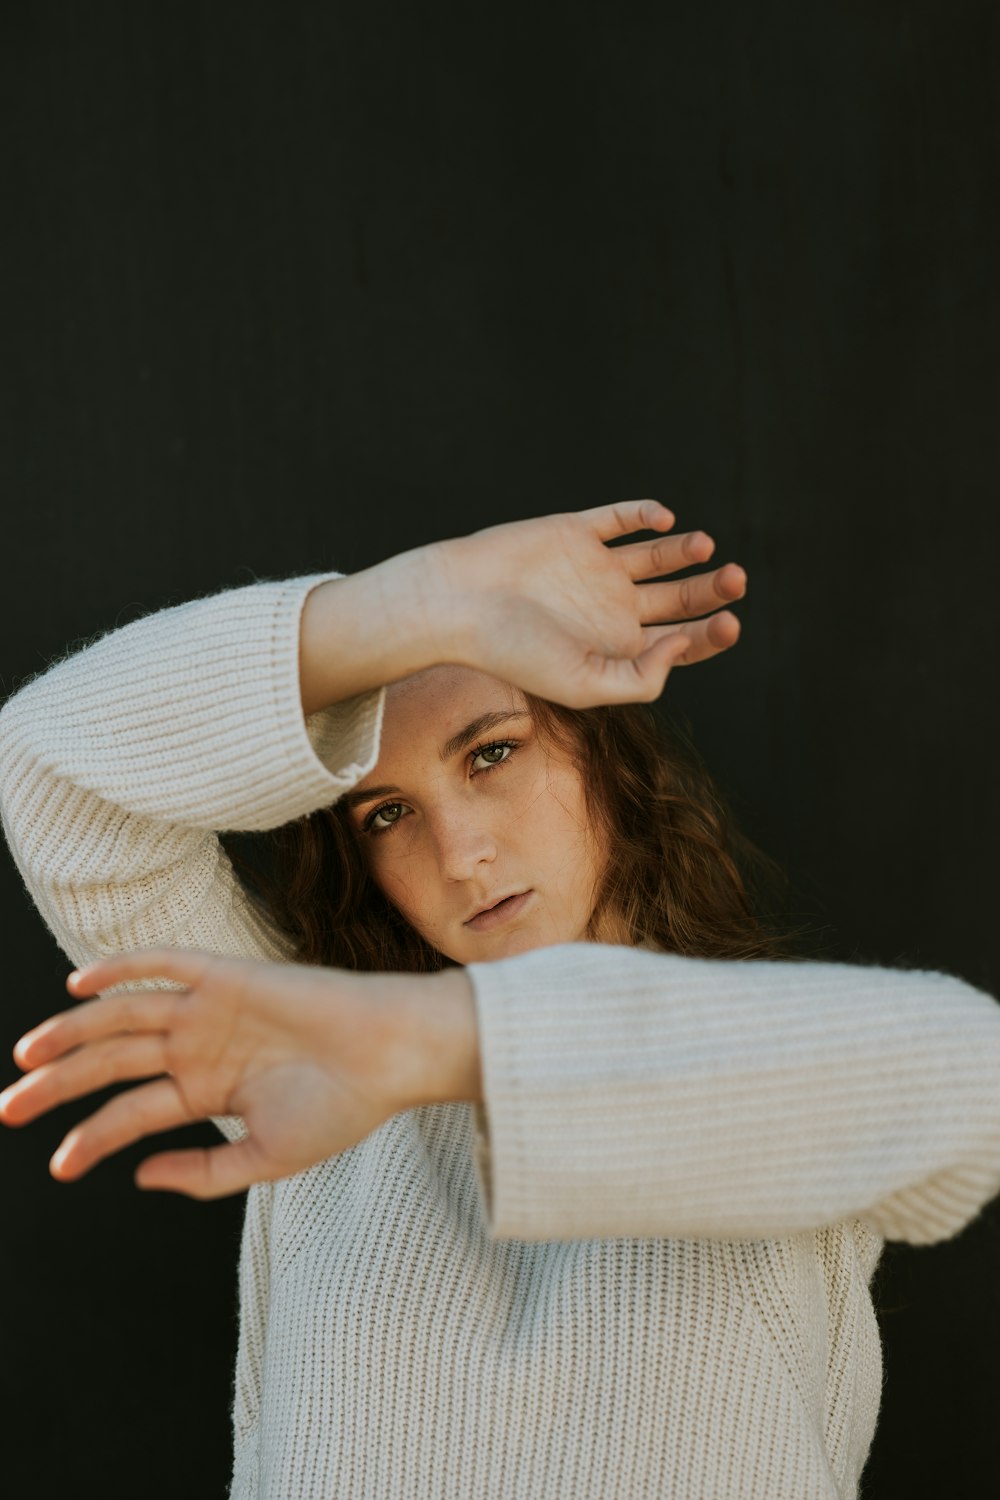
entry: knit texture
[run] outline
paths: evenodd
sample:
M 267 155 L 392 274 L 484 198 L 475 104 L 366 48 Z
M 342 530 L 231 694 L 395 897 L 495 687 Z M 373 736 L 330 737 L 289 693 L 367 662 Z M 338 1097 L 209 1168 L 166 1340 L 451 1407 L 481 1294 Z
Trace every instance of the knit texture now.
M 620 947 L 566 944 L 471 968 L 483 1056 L 485 1105 L 439 1104 L 400 1113 L 353 1148 L 287 1180 L 249 1191 L 240 1264 L 240 1331 L 234 1401 L 234 1500 L 772 1500 L 845 1500 L 855 1494 L 876 1421 L 882 1366 L 869 1286 L 884 1236 L 922 1244 L 956 1234 L 1000 1188 L 1000 1009 L 990 997 L 947 975 L 834 965 L 707 961 Z M 0 805 L 6 837 L 31 896 L 71 963 L 154 944 L 287 961 L 288 945 L 245 897 L 216 833 L 272 828 L 331 803 L 376 764 L 384 694 L 371 693 L 303 719 L 298 688 L 300 609 L 319 575 L 223 592 L 134 621 L 53 666 L 15 693 L 0 714 Z

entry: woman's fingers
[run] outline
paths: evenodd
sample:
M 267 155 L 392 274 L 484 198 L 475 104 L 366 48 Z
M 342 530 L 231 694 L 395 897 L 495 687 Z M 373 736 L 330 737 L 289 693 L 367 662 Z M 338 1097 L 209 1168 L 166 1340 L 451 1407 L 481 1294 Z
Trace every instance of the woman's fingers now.
M 35 1068 L 89 1042 L 119 1033 L 167 1031 L 176 1013 L 177 991 L 163 989 L 102 996 L 51 1017 L 21 1037 L 14 1049 L 14 1060 L 23 1068 Z M 194 950 L 172 949 L 146 949 L 98 960 L 68 975 L 66 985 L 72 995 L 87 996 L 121 983 L 162 979 L 184 986 L 198 984 L 209 970 L 220 961 L 214 955 Z
M 218 1198 L 245 1190 L 253 1183 L 288 1175 L 295 1169 L 291 1166 L 277 1167 L 265 1158 L 252 1137 L 241 1141 L 209 1148 L 200 1148 L 161 1153 L 146 1159 L 136 1171 L 134 1180 L 141 1189 L 179 1192 L 201 1200 Z
M 745 595 L 747 580 L 745 571 L 736 563 L 729 563 L 712 572 L 689 577 L 675 582 L 652 583 L 637 585 L 639 618 L 642 624 L 663 623 L 680 620 L 688 621 L 719 609 L 721 605 L 734 602 Z
M 4 1124 L 16 1126 L 28 1123 L 50 1109 L 118 1082 L 154 1077 L 167 1071 L 165 1041 L 162 1034 L 151 1033 L 135 1036 L 114 1036 L 69 1053 L 55 1062 L 43 1064 L 0 1094 L 0 1119 Z
M 588 700 L 607 704 L 656 700 L 662 691 L 673 667 L 690 665 L 708 659 L 733 646 L 740 637 L 740 622 L 732 612 L 722 610 L 705 618 L 678 624 L 644 627 L 645 649 L 635 658 L 612 658 L 593 652 L 588 660 L 590 675 L 585 685 Z
M 672 512 L 656 500 L 643 499 L 617 503 L 583 510 L 577 513 L 581 519 L 591 525 L 599 538 L 604 541 L 646 529 L 667 531 L 676 523 Z
M 90 995 L 122 982 L 151 980 L 155 978 L 176 981 L 188 986 L 198 984 L 210 968 L 220 961 L 216 956 L 202 951 L 177 948 L 149 948 L 100 959 L 72 972 L 66 980 L 75 995 Z
M 23 1069 L 34 1069 L 87 1043 L 120 1033 L 161 1032 L 167 1029 L 176 1009 L 177 993 L 155 991 L 106 997 L 85 1003 L 48 1019 L 19 1039 L 14 1048 L 14 1059 Z
M 708 659 L 735 645 L 741 634 L 741 625 L 738 617 L 728 611 L 721 611 L 706 618 L 674 625 L 647 628 L 647 632 L 652 642 L 682 636 L 687 643 L 684 650 L 672 660 L 672 666 L 688 666 Z
M 661 633 L 650 632 L 650 644 L 635 658 L 616 658 L 593 652 L 588 662 L 592 675 L 587 684 L 588 693 L 596 692 L 596 701 L 605 704 L 652 701 L 662 692 L 671 668 L 685 657 L 691 646 L 686 629 L 684 636 L 665 627 Z
M 162 1078 L 117 1095 L 86 1120 L 69 1132 L 53 1156 L 50 1165 L 52 1175 L 62 1181 L 74 1180 L 88 1171 L 99 1161 L 149 1134 L 161 1132 L 193 1121 L 174 1079 Z
M 615 560 L 623 565 L 632 581 L 639 581 L 664 575 L 691 566 L 705 563 L 712 557 L 716 545 L 714 539 L 703 531 L 695 531 L 622 546 L 612 549 Z

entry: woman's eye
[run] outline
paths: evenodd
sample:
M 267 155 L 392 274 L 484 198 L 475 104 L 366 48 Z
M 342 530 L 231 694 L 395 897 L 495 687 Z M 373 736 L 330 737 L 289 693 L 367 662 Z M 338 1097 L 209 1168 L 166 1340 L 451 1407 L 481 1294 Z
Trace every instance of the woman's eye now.
M 502 742 L 483 747 L 475 752 L 473 761 L 474 769 L 484 769 L 501 763 L 508 758 L 513 746 L 510 742 Z M 475 762 L 479 760 L 485 760 L 487 764 L 483 767 L 476 767 Z
M 406 805 L 399 802 L 382 804 L 369 813 L 362 824 L 364 833 L 378 834 L 390 831 L 403 819 L 407 811 Z M 512 741 L 504 741 L 481 746 L 472 753 L 473 770 L 481 772 L 504 763 L 509 757 L 518 742 Z
M 380 831 L 392 826 L 397 823 L 402 815 L 403 807 L 401 803 L 383 804 L 371 814 L 365 825 L 366 829 L 374 829 Z

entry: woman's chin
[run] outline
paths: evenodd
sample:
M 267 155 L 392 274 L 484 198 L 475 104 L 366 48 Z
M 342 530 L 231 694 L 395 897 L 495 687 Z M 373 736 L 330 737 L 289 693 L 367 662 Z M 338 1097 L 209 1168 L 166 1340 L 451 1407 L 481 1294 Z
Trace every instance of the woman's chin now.
M 481 944 L 477 944 L 478 951 L 470 951 L 466 944 L 466 954 L 459 962 L 466 964 L 477 962 L 488 962 L 555 945 L 573 939 L 530 927 L 512 929 L 508 932 L 496 932 L 484 938 Z

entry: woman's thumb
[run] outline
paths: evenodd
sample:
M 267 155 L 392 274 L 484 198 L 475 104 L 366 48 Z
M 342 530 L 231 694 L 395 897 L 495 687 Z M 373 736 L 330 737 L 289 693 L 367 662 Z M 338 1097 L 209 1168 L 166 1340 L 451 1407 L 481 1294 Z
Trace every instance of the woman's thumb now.
M 600 698 L 595 701 L 607 704 L 633 702 L 651 702 L 661 695 L 671 669 L 681 661 L 691 645 L 690 638 L 679 633 L 671 632 L 660 637 L 635 658 L 605 658 L 601 664 Z

